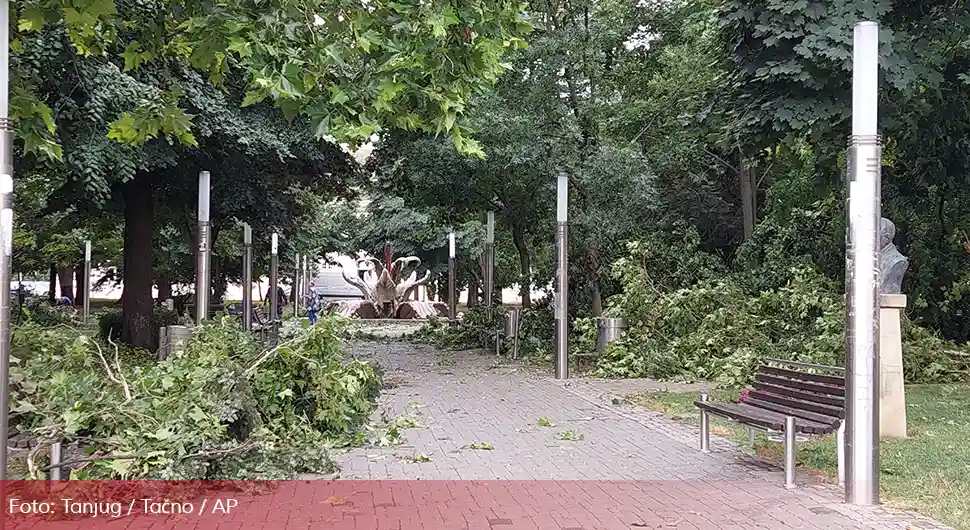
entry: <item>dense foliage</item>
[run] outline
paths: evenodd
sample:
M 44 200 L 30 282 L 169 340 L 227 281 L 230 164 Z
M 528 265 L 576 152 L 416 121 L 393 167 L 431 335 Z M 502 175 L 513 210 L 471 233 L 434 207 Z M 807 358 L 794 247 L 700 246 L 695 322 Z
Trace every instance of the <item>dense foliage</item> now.
M 328 472 L 334 470 L 326 448 L 360 440 L 381 385 L 380 373 L 371 365 L 342 358 L 340 338 L 345 323 L 328 317 L 311 328 L 290 331 L 279 344 L 266 350 L 239 330 L 238 323 L 228 319 L 198 327 L 182 353 L 162 362 L 118 348 L 114 341 L 102 342 L 66 325 L 45 327 L 29 320 L 14 329 L 11 375 L 12 424 L 17 431 L 37 438 L 38 444 L 28 459 L 28 474 L 35 476 L 45 468 L 36 459 L 52 442 L 62 441 L 77 454 L 64 454 L 74 478 L 224 479 L 293 478 L 299 472 Z
M 617 261 L 613 270 L 624 286 L 623 292 L 610 300 L 608 312 L 625 316 L 630 330 L 624 338 L 608 348 L 596 371 L 598 375 L 610 377 L 645 377 L 663 379 L 715 380 L 734 387 L 749 383 L 762 359 L 768 357 L 840 366 L 844 363 L 845 307 L 844 297 L 832 283 L 809 266 L 791 266 L 786 272 L 787 282 L 780 288 L 763 290 L 746 288 L 747 273 L 725 272 L 717 279 L 710 278 L 710 270 L 691 266 L 705 260 L 716 262 L 685 240 L 682 248 L 664 245 L 635 243 L 629 245 L 630 257 Z M 912 382 L 952 382 L 970 378 L 970 349 L 949 344 L 921 326 L 906 322 L 903 347 L 905 377 Z M 679 259 L 685 268 L 675 270 L 666 266 Z

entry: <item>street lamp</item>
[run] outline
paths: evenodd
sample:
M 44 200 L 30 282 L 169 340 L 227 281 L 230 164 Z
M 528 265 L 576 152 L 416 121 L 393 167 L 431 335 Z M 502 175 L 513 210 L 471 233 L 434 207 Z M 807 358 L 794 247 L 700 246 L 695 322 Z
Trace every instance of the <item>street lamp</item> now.
M 210 194 L 211 184 L 209 171 L 200 171 L 198 185 L 198 238 L 196 284 L 196 324 L 201 324 L 208 316 L 210 293 Z
M 555 373 L 557 379 L 565 380 L 569 378 L 568 359 L 568 280 L 567 276 L 568 262 L 568 174 L 560 173 L 557 178 L 557 266 L 555 311 L 556 325 L 556 342 Z
M 848 199 L 848 232 L 846 254 L 847 323 L 846 330 L 846 428 L 845 433 L 846 479 L 845 497 L 848 504 L 873 505 L 879 502 L 879 237 L 881 210 L 881 140 L 878 134 L 878 53 L 879 25 L 875 22 L 860 22 L 854 27 L 852 97 L 852 134 L 847 155 Z
M 456 249 L 455 236 L 454 232 L 449 232 L 449 249 L 448 272 L 449 306 L 449 318 L 453 323 L 457 317 L 457 303 L 456 280 Z
M 495 216 L 493 211 L 488 211 L 486 219 L 485 262 L 484 299 L 486 308 L 490 309 L 493 303 L 495 256 L 494 241 L 495 243 Z

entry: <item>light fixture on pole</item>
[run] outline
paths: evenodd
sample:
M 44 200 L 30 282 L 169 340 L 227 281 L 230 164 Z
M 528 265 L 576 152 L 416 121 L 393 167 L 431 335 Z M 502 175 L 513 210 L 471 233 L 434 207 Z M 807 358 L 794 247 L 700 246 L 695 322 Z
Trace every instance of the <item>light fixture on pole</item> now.
M 879 28 L 877 22 L 862 22 L 855 25 L 853 45 L 852 114 L 852 134 L 847 155 L 848 205 L 848 227 L 846 257 L 847 312 L 846 317 L 846 428 L 845 433 L 846 479 L 845 495 L 847 504 L 874 505 L 879 503 L 879 233 L 881 211 L 881 140 L 878 134 L 878 50 Z
M 242 280 L 243 288 L 243 300 L 242 323 L 244 331 L 252 331 L 252 270 L 253 260 L 252 237 L 251 226 L 247 223 L 243 223 L 243 276 Z
M 83 296 L 82 315 L 82 323 L 87 324 L 90 313 L 90 306 L 91 286 L 90 282 L 92 265 L 92 258 L 91 241 L 85 241 L 83 282 L 82 287 Z
M 210 193 L 211 185 L 209 171 L 201 171 L 199 175 L 198 188 L 198 239 L 195 295 L 196 309 L 196 324 L 200 324 L 208 318 L 210 294 Z
M 568 355 L 568 280 L 567 276 L 568 268 L 568 175 L 560 173 L 557 178 L 557 230 L 556 234 L 557 250 L 557 268 L 555 306 L 556 332 L 555 344 L 556 348 L 555 367 L 556 378 L 564 380 L 569 378 Z
M 458 294 L 456 288 L 456 249 L 455 236 L 454 232 L 449 232 L 449 253 L 448 268 L 449 318 L 453 324 L 457 318 L 457 298 Z
M 0 417 L 0 438 L 5 444 L 8 439 L 10 337 L 11 331 L 10 306 L 12 266 L 13 212 L 13 129 L 9 116 L 9 43 L 10 37 L 9 0 L 0 0 Z M 7 480 L 7 451 L 0 452 L 0 481 Z
M 485 306 L 490 309 L 493 304 L 494 276 L 495 258 L 494 244 L 495 232 L 495 217 L 493 211 L 488 211 L 486 219 L 485 262 L 484 297 Z
M 278 233 L 273 233 L 271 237 L 271 253 L 269 279 L 271 320 L 274 324 L 274 331 L 279 315 L 279 304 L 283 301 L 279 300 L 278 291 Z

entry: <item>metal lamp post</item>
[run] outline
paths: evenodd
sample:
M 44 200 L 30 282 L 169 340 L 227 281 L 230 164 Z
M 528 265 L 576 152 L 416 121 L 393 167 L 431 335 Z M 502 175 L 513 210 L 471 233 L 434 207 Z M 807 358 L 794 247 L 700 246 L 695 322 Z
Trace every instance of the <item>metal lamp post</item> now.
M 493 211 L 487 212 L 486 231 L 485 255 L 484 301 L 486 309 L 491 309 L 493 302 L 494 278 L 495 257 L 494 248 L 494 241 L 495 217 Z
M 456 249 L 455 236 L 454 232 L 449 232 L 449 249 L 448 272 L 449 313 L 449 318 L 453 323 L 457 318 L 457 302 L 456 279 Z
M 568 282 L 567 274 L 568 268 L 568 175 L 562 173 L 557 176 L 557 267 L 555 312 L 556 324 L 556 346 L 555 369 L 556 378 L 564 380 L 569 378 L 568 355 Z
M 195 295 L 196 299 L 196 324 L 201 324 L 208 316 L 210 292 L 210 173 L 202 170 L 199 175 L 198 218 L 198 239 Z
M 848 225 L 846 258 L 847 315 L 846 338 L 846 431 L 845 435 L 846 477 L 845 499 L 847 503 L 859 505 L 879 504 L 879 264 L 879 225 L 881 213 L 881 140 L 877 131 L 878 83 L 878 48 L 879 28 L 877 22 L 862 22 L 855 25 L 853 45 L 852 116 L 852 134 L 847 155 L 848 198 Z
M 90 313 L 90 306 L 91 286 L 90 281 L 92 265 L 91 250 L 91 241 L 85 241 L 83 283 L 82 287 L 83 291 L 82 321 L 86 326 Z
M 279 305 L 281 301 L 278 296 L 278 233 L 273 233 L 271 239 L 271 252 L 269 277 L 270 291 L 270 302 L 271 320 L 274 324 L 274 329 L 279 313 Z
M 9 9 L 9 0 L 0 0 L 0 439 L 6 444 L 8 437 L 9 379 L 10 335 L 10 309 L 12 261 L 13 217 L 13 128 L 9 116 Z M 0 481 L 6 480 L 7 451 L 0 452 Z
M 243 276 L 242 280 L 243 286 L 243 300 L 242 323 L 244 331 L 252 331 L 252 269 L 253 261 L 252 234 L 250 225 L 243 223 Z
M 294 286 L 293 290 L 294 294 L 293 307 L 293 317 L 299 317 L 300 289 L 300 254 L 296 254 L 295 257 L 294 280 Z

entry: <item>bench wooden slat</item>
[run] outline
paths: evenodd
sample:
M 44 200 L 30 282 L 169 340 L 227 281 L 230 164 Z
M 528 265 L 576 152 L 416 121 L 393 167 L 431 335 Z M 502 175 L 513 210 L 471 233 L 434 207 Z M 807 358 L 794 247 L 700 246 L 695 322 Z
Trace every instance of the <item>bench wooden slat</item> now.
M 841 419 L 843 409 L 839 407 L 834 407 L 795 399 L 785 396 L 759 390 L 755 390 L 748 393 L 749 398 L 765 401 L 788 407 L 794 410 L 799 410 L 829 417 L 833 420 Z
M 800 389 L 760 382 L 756 379 L 752 386 L 756 389 L 771 393 L 788 397 L 802 401 L 822 404 L 840 409 L 844 409 L 844 398 L 839 396 L 835 396 L 819 394 L 804 391 Z
M 769 410 L 787 416 L 792 416 L 818 424 L 829 425 L 830 427 L 839 420 L 828 416 L 813 413 L 809 411 L 801 410 L 775 403 L 749 398 L 743 402 L 754 407 Z
M 839 387 L 823 385 L 810 382 L 799 381 L 762 373 L 755 374 L 755 381 L 780 386 L 788 387 L 819 394 L 834 396 L 844 397 L 845 393 L 844 387 Z
M 698 408 L 716 415 L 724 416 L 737 422 L 775 431 L 784 430 L 785 414 L 780 413 L 753 406 L 746 403 L 715 403 L 698 401 L 694 403 Z M 833 429 L 829 425 L 802 419 L 796 421 L 796 431 L 807 434 L 829 434 Z
M 814 374 L 762 365 L 759 370 L 759 372 L 780 376 L 788 379 L 813 382 L 843 388 L 845 387 L 845 378 L 837 376 L 818 374 Z

